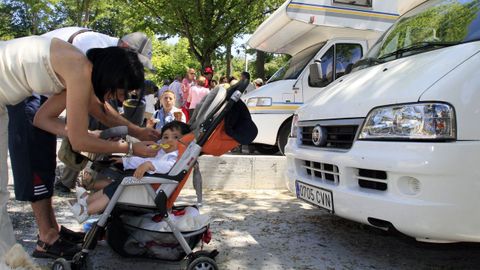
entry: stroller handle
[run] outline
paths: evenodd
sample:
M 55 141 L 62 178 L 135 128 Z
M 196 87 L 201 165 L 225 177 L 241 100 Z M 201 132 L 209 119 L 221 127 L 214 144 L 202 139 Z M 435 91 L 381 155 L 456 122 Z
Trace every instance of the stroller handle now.
M 123 138 L 128 134 L 128 130 L 127 126 L 116 126 L 118 127 L 113 127 L 102 131 L 100 134 L 100 138 L 102 139 L 106 139 L 119 137 Z
M 227 98 L 230 98 L 236 90 L 243 94 L 246 90 L 249 84 L 249 81 L 245 79 L 240 81 L 236 84 L 227 89 L 228 93 L 227 94 Z
M 228 88 L 225 102 L 226 102 L 224 107 L 222 107 L 220 114 L 214 119 L 206 130 L 202 137 L 198 140 L 197 144 L 201 146 L 205 144 L 207 140 L 221 121 L 222 121 L 227 113 L 228 113 L 235 103 L 239 101 L 241 95 L 247 88 L 249 84 L 249 81 L 245 79 L 232 86 Z

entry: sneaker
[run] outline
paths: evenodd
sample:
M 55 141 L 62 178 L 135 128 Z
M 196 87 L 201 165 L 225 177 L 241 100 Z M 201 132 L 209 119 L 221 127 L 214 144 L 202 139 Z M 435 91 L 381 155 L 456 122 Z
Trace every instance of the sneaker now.
M 87 204 L 86 200 L 87 202 L 88 193 L 86 189 L 80 186 L 76 188 L 76 192 L 77 202 L 81 204 L 86 206 Z
M 70 207 L 71 211 L 76 219 L 80 224 L 86 221 L 89 217 L 87 210 L 87 206 L 77 202 L 72 205 L 71 203 Z

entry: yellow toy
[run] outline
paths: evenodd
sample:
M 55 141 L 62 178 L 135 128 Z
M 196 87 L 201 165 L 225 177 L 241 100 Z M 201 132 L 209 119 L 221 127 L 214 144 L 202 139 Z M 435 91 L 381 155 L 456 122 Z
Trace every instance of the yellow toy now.
M 160 147 L 164 149 L 167 149 L 171 146 L 168 144 L 154 144 L 149 146 L 151 147 L 151 148 L 155 150 L 156 150 Z

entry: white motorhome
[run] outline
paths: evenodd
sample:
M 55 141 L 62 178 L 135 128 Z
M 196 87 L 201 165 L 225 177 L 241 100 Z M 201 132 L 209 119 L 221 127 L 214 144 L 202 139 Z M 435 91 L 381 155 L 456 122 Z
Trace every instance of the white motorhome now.
M 277 71 L 265 86 L 248 93 L 242 98 L 247 104 L 259 131 L 254 142 L 258 151 L 267 154 L 277 152 L 279 148 L 282 153 L 287 140 L 291 125 L 291 121 L 294 111 L 306 101 L 310 100 L 314 95 L 322 91 L 327 85 L 343 75 L 351 65 L 360 59 L 366 52 L 369 44 L 372 45 L 381 34 L 397 19 L 399 14 L 406 5 L 410 5 L 412 1 L 394 1 L 360 0 L 353 1 L 347 0 L 299 0 L 287 1 L 263 23 L 257 29 L 248 42 L 249 46 L 258 50 L 275 53 L 292 55 L 292 57 L 286 66 Z M 324 74 L 323 81 L 316 84 L 309 83 L 309 71 L 306 67 L 314 61 L 321 61 Z
M 327 210 L 336 215 L 383 229 L 395 229 L 420 241 L 439 242 L 480 241 L 480 125 L 476 124 L 480 117 L 480 0 L 429 0 L 404 14 L 378 41 L 358 65 L 358 70 L 339 79 L 297 111 L 292 128 L 292 135 L 286 148 L 288 187 L 301 199 Z M 311 64 L 313 81 L 320 79 L 322 71 L 317 64 Z

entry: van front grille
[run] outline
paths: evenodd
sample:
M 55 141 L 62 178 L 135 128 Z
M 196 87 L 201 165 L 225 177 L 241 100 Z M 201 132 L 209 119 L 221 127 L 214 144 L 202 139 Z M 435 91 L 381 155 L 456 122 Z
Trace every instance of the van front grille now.
M 377 190 L 382 191 L 386 191 L 388 187 L 387 178 L 387 173 L 384 171 L 374 170 L 362 169 L 358 169 L 358 173 L 355 177 L 357 178 L 358 182 L 358 184 L 361 188 Z
M 331 164 L 316 162 L 312 161 L 308 161 L 304 160 L 302 166 L 306 171 L 307 175 L 311 176 L 314 181 L 316 181 L 338 185 L 340 180 L 338 166 Z
M 352 147 L 356 134 L 359 125 L 344 125 L 342 126 L 322 126 L 324 134 L 321 135 L 326 136 L 326 140 L 320 145 L 315 145 L 312 138 L 312 134 L 315 126 L 302 126 L 302 145 L 323 147 L 328 148 L 349 149 Z

